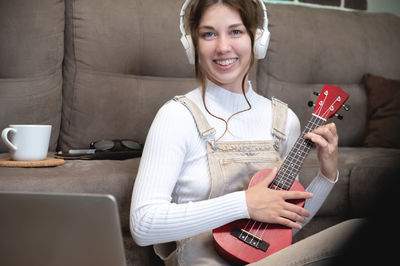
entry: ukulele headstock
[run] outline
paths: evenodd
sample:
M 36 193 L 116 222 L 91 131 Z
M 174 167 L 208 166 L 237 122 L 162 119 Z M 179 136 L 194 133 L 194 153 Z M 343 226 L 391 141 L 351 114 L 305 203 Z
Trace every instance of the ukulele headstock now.
M 347 93 L 342 90 L 339 86 L 325 85 L 320 93 L 315 94 L 319 96 L 315 104 L 315 108 L 313 114 L 314 115 L 324 120 L 326 120 L 332 116 L 335 115 L 338 110 L 342 107 L 347 111 L 351 108 L 344 104 L 347 100 L 349 96 Z M 341 119 L 344 117 L 338 114 L 338 118 Z

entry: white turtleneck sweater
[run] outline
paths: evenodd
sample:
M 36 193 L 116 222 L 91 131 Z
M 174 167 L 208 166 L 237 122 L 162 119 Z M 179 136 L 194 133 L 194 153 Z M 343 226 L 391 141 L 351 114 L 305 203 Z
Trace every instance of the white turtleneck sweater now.
M 244 190 L 230 193 L 223 196 L 207 200 L 211 184 L 211 180 L 206 151 L 206 140 L 200 137 L 191 113 L 180 103 L 173 101 L 168 101 L 158 112 L 149 131 L 141 160 L 132 195 L 130 218 L 131 233 L 136 243 L 142 246 L 184 239 L 223 225 L 238 219 L 249 218 Z M 272 140 L 271 129 L 271 100 L 255 93 L 250 84 L 249 89 L 246 95 L 252 106 L 251 110 L 233 116 L 229 123 L 229 130 L 219 141 L 266 140 Z M 249 108 L 243 95 L 230 92 L 208 81 L 205 99 L 207 107 L 211 113 L 225 119 L 237 112 Z M 306 190 L 314 194 L 313 198 L 306 201 L 305 208 L 312 212 L 308 220 L 314 216 L 333 187 L 333 183 L 319 173 Z M 287 140 L 281 143 L 281 155 L 283 159 L 300 135 L 300 123 L 294 112 L 289 109 L 287 120 L 286 132 Z M 219 138 L 225 130 L 225 123 L 211 116 L 204 107 L 199 87 L 185 95 L 197 104 L 211 125 L 216 131 L 215 139 Z

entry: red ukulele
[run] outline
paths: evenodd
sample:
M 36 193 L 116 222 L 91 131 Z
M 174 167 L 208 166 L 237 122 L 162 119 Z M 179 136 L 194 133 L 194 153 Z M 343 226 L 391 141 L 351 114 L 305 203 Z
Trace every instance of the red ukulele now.
M 213 230 L 214 241 L 217 252 L 223 257 L 236 264 L 245 264 L 258 261 L 290 245 L 292 241 L 292 229 L 288 227 L 275 224 L 268 224 L 248 219 L 242 219 L 230 223 Z M 313 142 L 304 139 L 304 135 L 324 124 L 328 118 L 335 114 L 338 109 L 343 106 L 347 111 L 350 107 L 343 105 L 349 96 L 339 87 L 325 85 L 319 96 L 315 105 L 315 109 L 303 132 L 292 148 L 275 177 L 269 186 L 270 189 L 285 190 L 304 191 L 304 187 L 295 179 L 302 165 L 304 160 L 311 148 Z M 271 170 L 266 169 L 258 172 L 253 176 L 250 182 L 249 187 L 253 186 L 266 177 Z M 301 200 L 293 203 L 304 206 L 305 201 Z M 343 118 L 338 114 L 339 119 Z

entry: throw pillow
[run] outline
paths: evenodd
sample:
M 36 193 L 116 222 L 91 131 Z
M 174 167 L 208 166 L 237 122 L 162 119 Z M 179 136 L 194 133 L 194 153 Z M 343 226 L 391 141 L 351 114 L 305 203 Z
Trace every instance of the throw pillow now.
M 363 82 L 367 91 L 368 101 L 368 112 L 367 135 L 364 141 L 364 146 L 373 147 L 400 148 L 400 80 L 393 80 L 370 74 L 365 74 Z

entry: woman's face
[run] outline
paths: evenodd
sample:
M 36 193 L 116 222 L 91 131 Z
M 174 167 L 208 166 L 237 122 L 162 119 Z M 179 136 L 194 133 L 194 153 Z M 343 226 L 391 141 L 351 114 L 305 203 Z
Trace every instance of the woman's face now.
M 244 25 L 238 12 L 223 4 L 215 4 L 208 8 L 203 15 L 199 24 L 199 33 L 198 46 L 199 64 L 209 80 L 222 87 L 233 92 L 242 93 L 242 80 L 249 68 L 252 50 L 250 37 Z

